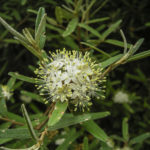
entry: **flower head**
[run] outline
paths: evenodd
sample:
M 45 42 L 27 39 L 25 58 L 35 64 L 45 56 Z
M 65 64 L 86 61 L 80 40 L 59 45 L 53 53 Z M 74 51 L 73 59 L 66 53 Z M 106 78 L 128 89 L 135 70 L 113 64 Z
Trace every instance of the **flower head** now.
M 95 97 L 99 98 L 103 97 L 103 95 L 98 93 L 102 93 L 102 89 L 103 87 L 101 85 L 103 81 L 104 83 L 104 79 L 105 78 L 101 79 L 102 69 L 99 64 L 94 63 L 89 56 L 89 54 L 87 51 L 84 55 L 80 52 L 74 51 L 76 50 L 70 51 L 66 51 L 68 50 L 63 49 L 63 51 L 59 50 L 57 50 L 55 54 L 50 52 L 51 57 L 44 59 L 39 66 L 39 67 L 35 72 L 37 75 L 38 79 L 41 79 L 41 83 L 37 85 L 37 88 L 40 89 L 41 95 L 48 95 L 48 97 L 46 101 L 47 103 L 47 100 L 52 100 L 53 102 L 60 101 L 62 102 L 67 101 L 72 103 L 76 106 L 80 106 L 84 109 L 86 107 L 87 107 L 92 104 L 91 101 L 91 97 Z
M 113 101 L 116 103 L 121 103 L 119 104 L 124 103 L 129 103 L 129 95 L 126 93 L 122 91 L 118 91 L 115 95 Z

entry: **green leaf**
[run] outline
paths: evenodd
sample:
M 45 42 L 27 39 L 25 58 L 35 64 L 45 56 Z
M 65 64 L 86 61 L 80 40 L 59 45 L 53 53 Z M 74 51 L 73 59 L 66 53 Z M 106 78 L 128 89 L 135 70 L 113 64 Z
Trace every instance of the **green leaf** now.
M 4 20 L 0 17 L 0 22 L 11 34 L 15 36 L 19 39 L 28 44 L 29 43 L 25 37 L 14 29 Z
M 150 55 L 150 50 L 149 50 L 142 52 L 132 56 L 126 61 L 129 62 L 141 59 L 146 58 L 144 57 L 149 57 Z
M 129 139 L 128 127 L 128 123 L 126 122 L 128 122 L 128 118 L 124 118 L 122 122 L 122 134 L 125 141 L 127 142 Z
M 14 39 L 12 39 L 6 38 L 2 41 L 7 43 L 10 44 L 10 43 L 13 44 L 19 44 L 19 41 L 17 41 Z
M 62 24 L 63 22 L 63 15 L 62 8 L 58 6 L 56 6 L 55 11 L 56 21 L 57 19 L 58 23 Z
M 65 31 L 63 33 L 63 37 L 69 36 L 72 32 L 74 32 L 77 26 L 78 22 L 78 18 L 76 18 L 78 17 L 74 18 L 69 22 L 67 27 Z
M 68 104 L 68 102 L 62 102 L 64 103 L 60 102 L 57 102 L 55 105 L 55 107 L 50 118 L 48 122 L 48 126 L 53 126 L 54 125 L 61 119 L 65 112 L 67 108 Z
M 0 97 L 0 115 L 5 115 L 7 112 L 6 100 L 5 99 Z
M 5 122 L 7 123 L 1 123 L 0 128 L 1 129 L 8 129 L 11 125 L 11 123 L 9 122 Z M 4 138 L 6 139 L 0 138 L 0 145 L 8 142 L 14 139 L 11 138 Z
M 0 139 L 0 145 L 4 144 L 14 139 L 10 138 L 6 138 L 4 139 Z M 0 146 L 0 148 L 1 148 L 1 147 Z
M 80 43 L 92 48 L 105 55 L 108 57 L 111 57 L 109 54 L 98 48 L 88 43 L 84 42 L 80 42 Z
M 131 113 L 134 113 L 134 109 L 132 108 L 130 104 L 124 103 L 123 105 L 125 108 L 126 109 Z
M 8 129 L 11 125 L 11 123 L 9 122 L 4 122 L 6 123 L 2 123 L 1 122 L 0 129 Z
M 148 138 L 150 138 L 150 132 L 148 132 L 143 134 L 142 134 L 130 140 L 130 145 L 138 143 L 141 143 Z
M 22 94 L 27 96 L 41 103 L 45 104 L 42 97 L 37 94 L 36 94 L 32 92 L 22 90 L 21 93 Z
M 15 37 L 22 45 L 34 55 L 40 59 L 42 59 L 42 58 L 38 51 L 31 46 L 30 44 L 26 43 L 19 39 L 20 38 Z
M 20 128 L 21 129 L 17 128 L 19 129 L 3 129 L 1 130 L 0 128 L 0 138 L 4 139 L 5 138 L 21 139 L 24 139 L 31 138 L 30 134 L 27 128 L 26 129 Z
M 62 8 L 61 9 L 63 17 L 63 18 L 68 19 L 72 19 L 73 17 L 73 13 L 70 12 Z
M 46 18 L 47 22 L 51 24 L 52 25 L 56 26 L 57 24 L 57 23 L 53 18 L 47 17 Z
M 98 31 L 91 27 L 83 23 L 79 23 L 78 26 L 85 29 L 90 32 L 94 35 L 101 39 L 102 37 L 102 36 Z
M 31 83 L 36 83 L 35 79 L 33 78 L 22 75 L 19 74 L 15 72 L 10 72 L 7 74 L 17 79 Z
M 23 118 L 23 117 L 20 116 L 16 114 L 9 112 L 7 112 L 4 116 L 5 118 L 5 116 L 13 121 L 14 121 L 24 124 L 25 122 Z
M 91 120 L 93 120 L 103 118 L 108 116 L 109 115 L 111 114 L 108 112 L 99 112 L 97 113 L 92 113 L 84 114 L 76 116 L 68 116 L 66 113 L 64 116 L 57 124 L 54 125 L 56 126 L 50 127 L 49 126 L 49 130 L 55 130 L 61 128 L 62 128 L 73 125 L 84 122 Z
M 88 142 L 88 138 L 86 137 L 84 137 L 83 144 L 83 150 L 89 150 Z
M 144 40 L 144 38 L 142 38 L 138 40 L 132 48 L 131 51 L 132 55 L 133 54 L 139 49 L 142 44 Z
M 108 39 L 104 41 L 106 42 L 105 43 L 111 44 L 117 46 L 124 47 L 124 42 L 117 40 L 112 39 Z M 130 48 L 131 44 L 127 44 L 127 48 Z
M 118 60 L 123 56 L 123 54 L 119 54 L 115 56 L 110 58 L 105 61 L 104 61 L 101 63 L 99 64 L 103 67 L 101 68 L 106 68 L 108 66 L 112 64 Z
M 38 141 L 38 137 L 37 137 L 32 125 L 31 121 L 28 114 L 24 104 L 21 105 L 22 112 L 26 121 L 27 125 L 31 135 L 34 140 Z
M 72 131 L 68 132 L 67 136 L 64 142 L 58 147 L 57 148 L 56 150 L 67 150 L 70 145 L 80 136 L 81 136 L 83 132 L 82 131 L 76 132 L 76 131 L 74 128 Z
M 99 127 L 94 121 L 90 120 L 91 121 L 84 122 L 82 125 L 85 129 L 95 137 L 100 140 L 104 142 L 107 142 L 108 138 L 108 137 L 104 131 L 104 130 Z
M 110 26 L 105 32 L 104 30 L 104 33 L 102 35 L 102 39 L 104 39 L 110 34 L 116 30 L 119 26 L 121 24 L 122 20 L 120 20 Z
M 45 33 L 46 22 L 46 18 L 45 9 L 43 7 L 39 8 L 39 9 L 36 20 L 35 29 L 35 40 L 37 45 L 42 49 L 43 49 L 45 42 L 46 38 Z
M 0 147 L 1 150 L 38 150 L 39 149 L 39 145 L 36 144 L 28 148 L 18 149 L 13 149 L 4 147 Z
M 51 30 L 58 32 L 60 34 L 62 34 L 64 31 L 61 29 L 55 26 L 48 24 L 46 25 L 48 29 L 49 28 Z
M 15 83 L 16 79 L 17 78 L 11 77 L 8 82 L 7 85 L 7 86 L 9 89 L 10 91 Z
M 111 19 L 108 17 L 102 17 L 104 18 L 100 18 L 86 21 L 86 24 L 96 23 L 105 21 Z
M 35 14 L 37 14 L 35 25 L 35 33 L 37 33 L 39 26 L 39 25 L 41 21 L 41 20 L 45 14 L 45 8 L 41 7 L 40 7 L 38 11 L 39 12 L 35 11 Z
M 5 19 L 9 20 L 13 20 L 13 17 L 9 16 L 11 15 L 6 15 L 6 13 L 4 13 L 0 12 L 0 16 L 4 18 Z

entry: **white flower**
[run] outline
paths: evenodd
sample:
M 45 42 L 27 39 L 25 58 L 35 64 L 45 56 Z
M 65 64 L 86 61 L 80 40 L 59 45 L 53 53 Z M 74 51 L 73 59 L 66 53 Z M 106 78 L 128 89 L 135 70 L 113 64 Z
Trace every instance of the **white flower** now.
M 50 96 L 46 99 L 48 100 L 52 100 L 54 102 L 59 101 L 63 102 L 66 101 L 70 102 L 76 106 L 81 106 L 83 110 L 91 104 L 90 99 L 91 101 L 91 97 L 95 97 L 99 98 L 98 93 L 102 93 L 103 89 L 102 91 L 103 86 L 101 84 L 106 80 L 102 79 L 101 80 L 102 69 L 99 64 L 92 62 L 88 52 L 87 51 L 84 55 L 80 52 L 75 51 L 68 51 L 64 49 L 62 50 L 64 51 L 57 50 L 57 53 L 52 53 L 50 52 L 51 57 L 47 59 L 44 59 L 39 66 L 39 68 L 35 72 L 37 75 L 37 81 L 41 80 L 42 82 L 37 85 L 37 88 L 41 90 L 41 95 L 46 95 Z M 103 95 L 100 96 L 103 97 Z
M 122 91 L 118 91 L 115 95 L 113 99 L 114 102 L 117 103 L 129 103 L 129 98 L 128 94 Z
M 8 88 L 7 86 L 3 85 L 1 87 L 2 96 L 7 99 L 11 99 L 9 98 L 13 95 L 12 94 Z
M 61 145 L 65 140 L 65 138 L 60 138 L 62 139 L 57 139 L 55 142 L 56 145 Z

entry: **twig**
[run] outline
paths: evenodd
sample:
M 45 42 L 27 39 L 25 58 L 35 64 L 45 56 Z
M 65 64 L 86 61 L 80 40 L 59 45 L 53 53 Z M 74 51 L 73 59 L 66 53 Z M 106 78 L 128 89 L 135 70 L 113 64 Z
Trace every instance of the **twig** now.
M 17 125 L 24 126 L 24 124 L 20 122 L 16 122 L 15 120 L 11 120 L 7 118 L 1 117 L 0 120 L 7 121 L 7 122 L 11 122 L 13 124 Z
M 55 103 L 52 103 L 47 109 L 45 113 L 43 114 L 48 115 L 48 118 L 34 128 L 37 130 L 39 130 L 46 124 L 50 117 L 54 109 Z
M 36 145 L 38 146 L 36 147 L 40 147 L 42 145 L 45 135 L 47 134 L 48 126 L 46 126 L 43 132 L 42 132 L 38 142 Z M 46 121 L 49 120 L 50 117 L 54 109 L 55 103 L 52 103 L 51 105 L 51 109 L 48 115 L 48 120 L 47 118 L 44 122 L 48 122 Z M 44 125 L 42 124 L 40 125 L 43 125 L 39 127 L 41 127 Z

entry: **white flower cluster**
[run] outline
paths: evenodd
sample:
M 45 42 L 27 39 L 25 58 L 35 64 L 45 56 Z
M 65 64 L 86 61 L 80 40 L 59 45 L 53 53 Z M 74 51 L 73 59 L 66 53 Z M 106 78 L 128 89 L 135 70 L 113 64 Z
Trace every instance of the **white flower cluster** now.
M 3 97 L 7 99 L 11 99 L 10 98 L 12 95 L 12 93 L 11 93 L 6 85 L 2 85 L 1 88 L 1 92 Z
M 115 95 L 113 101 L 116 103 L 129 103 L 129 98 L 128 94 L 122 91 L 118 91 Z
M 88 52 L 87 51 L 84 55 L 80 52 L 75 51 L 68 51 L 64 49 L 62 50 L 64 51 L 57 50 L 55 54 L 50 52 L 51 57 L 47 59 L 44 59 L 35 72 L 36 73 L 38 78 L 36 79 L 40 79 L 42 80 L 42 84 L 37 85 L 38 89 L 40 89 L 41 93 L 41 95 L 47 95 L 49 96 L 47 100 L 51 100 L 50 99 L 54 102 L 59 101 L 63 102 L 66 101 L 71 102 L 76 106 L 80 106 L 84 109 L 86 107 L 87 107 L 93 103 L 90 102 L 91 98 L 91 97 L 95 96 L 98 98 L 104 97 L 101 93 L 103 92 L 101 84 L 105 81 L 103 77 L 103 79 L 101 79 L 102 69 L 99 65 L 94 62 L 92 62 Z

